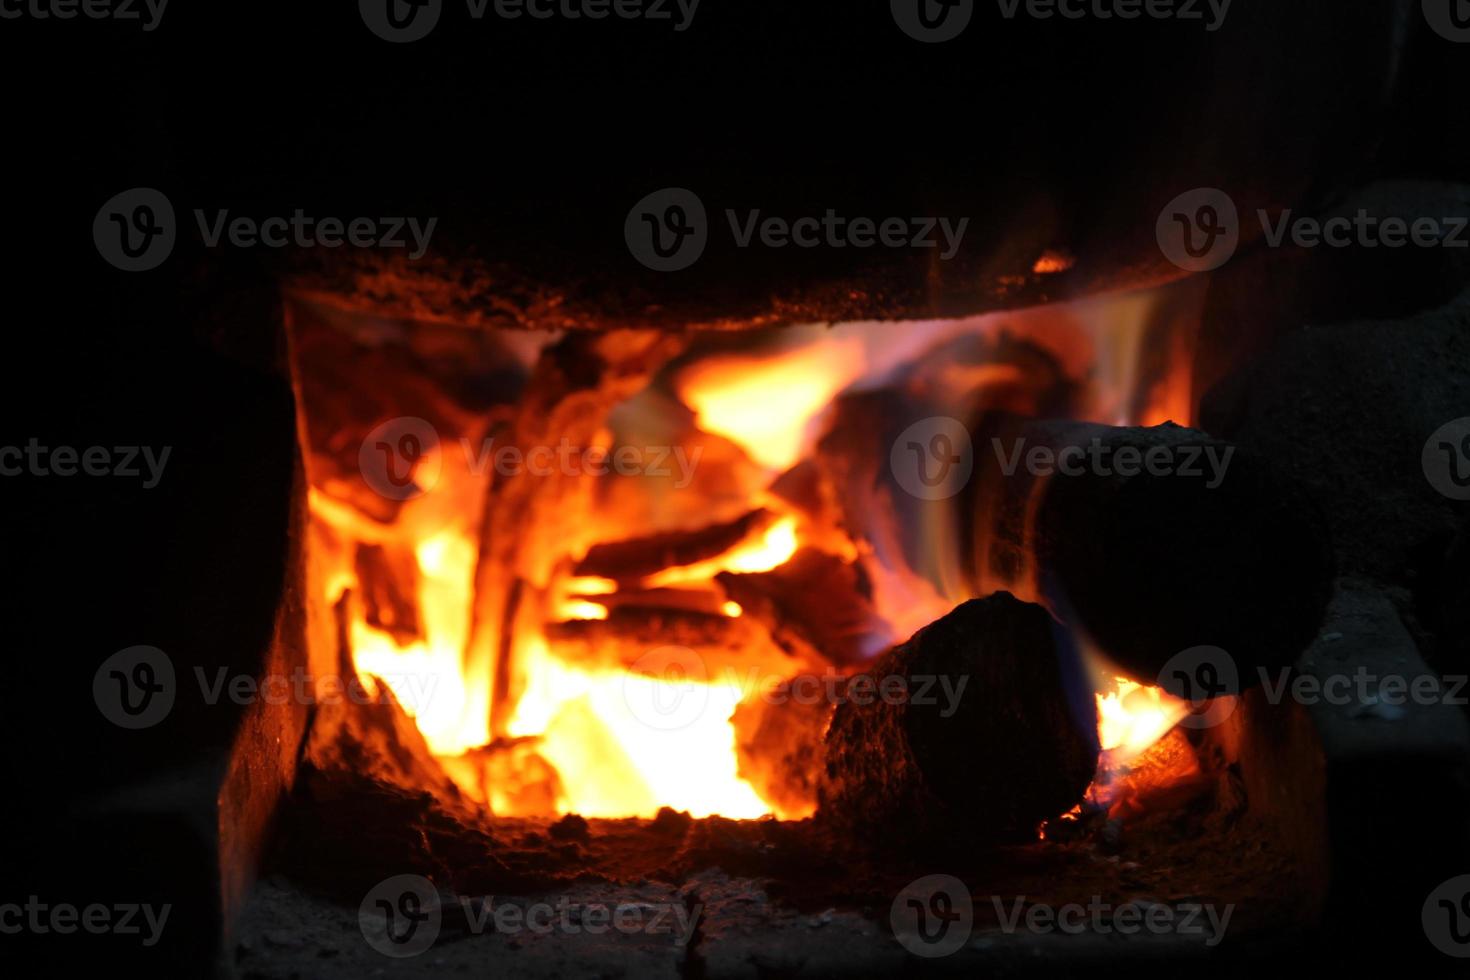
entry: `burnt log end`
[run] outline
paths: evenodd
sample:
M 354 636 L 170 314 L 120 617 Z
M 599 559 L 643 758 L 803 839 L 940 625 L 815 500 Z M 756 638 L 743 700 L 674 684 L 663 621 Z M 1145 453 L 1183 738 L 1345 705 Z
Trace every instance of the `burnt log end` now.
M 930 841 L 988 844 L 1034 840 L 1040 823 L 1078 803 L 1092 779 L 1098 756 L 1095 706 L 1065 629 L 1043 609 L 1002 593 L 967 602 L 882 656 L 867 674 L 854 678 L 830 725 L 818 791 L 819 816 L 844 828 L 862 846 L 923 851 Z M 894 678 L 904 679 L 905 698 L 882 696 L 895 688 Z

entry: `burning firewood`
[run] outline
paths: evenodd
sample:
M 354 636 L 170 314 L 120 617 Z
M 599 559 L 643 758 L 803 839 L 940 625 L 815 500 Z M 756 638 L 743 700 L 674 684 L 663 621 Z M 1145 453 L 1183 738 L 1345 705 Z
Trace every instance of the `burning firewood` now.
M 602 543 L 592 546 L 574 569 L 574 575 L 619 580 L 647 577 L 671 567 L 690 566 L 719 556 L 768 526 L 776 517 L 768 511 L 756 509 L 732 521 L 685 532 L 670 532 L 639 538 Z
M 828 680 L 840 683 L 838 677 L 819 678 L 814 675 L 804 678 L 814 684 L 786 681 L 746 699 L 736 709 L 731 719 L 736 735 L 738 773 L 787 819 L 807 816 L 814 810 L 823 754 L 822 743 L 834 710 L 830 700 L 820 695 L 823 689 L 817 682 Z
M 355 568 L 360 588 L 365 620 L 369 625 L 388 633 L 404 646 L 422 637 L 417 605 L 418 567 L 412 553 L 402 548 L 392 550 L 380 545 L 360 544 L 356 551 Z
M 746 574 L 722 573 L 716 578 L 733 601 L 769 628 L 773 639 L 791 654 L 815 661 L 812 651 L 833 664 L 854 664 L 883 644 L 884 625 L 871 604 L 871 586 L 861 566 L 813 549 L 802 549 L 788 562 L 767 572 Z
M 546 624 L 546 639 L 552 653 L 562 662 L 590 668 L 631 668 L 654 649 L 669 647 L 683 648 L 695 656 L 706 672 L 703 680 L 747 683 L 765 676 L 783 677 L 805 665 L 774 645 L 764 627 L 748 618 L 670 609 L 625 607 L 613 609 L 606 619 L 573 621 Z
M 1223 648 L 1234 659 L 1242 686 L 1260 678 L 1258 668 L 1274 669 L 1291 664 L 1316 633 L 1330 595 L 1334 566 L 1328 534 L 1315 506 L 1295 484 L 1259 457 L 1200 432 L 1168 424 L 1154 428 L 1118 428 L 1084 423 L 1023 421 L 1007 417 L 989 419 L 977 448 L 976 576 L 982 588 L 1016 584 L 1043 598 L 1057 616 L 1086 630 L 1110 658 L 1140 682 L 1153 684 L 1172 657 L 1189 648 L 1207 645 Z
M 1064 628 L 1041 608 L 1001 593 L 967 602 L 881 657 L 866 674 L 852 680 L 827 732 L 825 765 L 820 777 L 818 814 L 871 846 L 923 847 L 927 844 L 963 840 L 981 844 L 1034 839 L 1042 822 L 1079 802 L 1092 779 L 1099 753 L 1095 706 Z

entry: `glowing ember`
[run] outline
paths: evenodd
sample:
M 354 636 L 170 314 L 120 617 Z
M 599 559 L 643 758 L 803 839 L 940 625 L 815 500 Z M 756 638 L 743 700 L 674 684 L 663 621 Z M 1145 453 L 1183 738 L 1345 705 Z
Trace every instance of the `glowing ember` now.
M 539 753 L 558 770 L 564 793 L 557 809 L 592 816 L 653 816 L 662 805 L 688 810 L 697 817 L 718 814 L 733 818 L 755 818 L 772 811 L 736 773 L 734 733 L 728 719 L 743 696 L 738 684 L 707 683 L 700 679 L 662 679 L 619 671 L 585 671 L 561 663 L 547 653 L 536 658 L 510 729 L 512 736 L 539 735 Z
M 1123 677 L 1114 678 L 1115 690 L 1097 693 L 1101 749 L 1112 754 L 1113 762 L 1124 763 L 1140 755 L 1170 731 L 1189 711 L 1189 704 L 1156 687 L 1147 687 Z
M 1040 275 L 1055 274 L 1069 270 L 1075 263 L 1075 259 L 1069 255 L 1049 250 L 1034 262 L 1033 273 Z
M 647 584 L 656 588 L 711 581 L 718 572 L 755 573 L 769 571 L 789 561 L 799 547 L 795 518 L 788 517 L 775 522 L 756 540 L 742 545 L 720 557 L 692 565 L 671 568 L 648 579 Z
M 1174 727 L 1190 712 L 1190 705 L 1157 687 L 1144 686 L 1126 678 L 1114 676 L 1109 690 L 1100 690 L 1096 696 L 1099 715 L 1099 737 L 1102 750 L 1096 775 L 1084 799 L 1114 816 L 1135 815 L 1143 811 L 1141 797 L 1198 775 L 1199 767 L 1193 752 Z M 1066 816 L 1076 820 L 1082 812 L 1080 804 Z M 1169 743 L 1169 751 L 1159 750 L 1171 735 L 1178 743 Z

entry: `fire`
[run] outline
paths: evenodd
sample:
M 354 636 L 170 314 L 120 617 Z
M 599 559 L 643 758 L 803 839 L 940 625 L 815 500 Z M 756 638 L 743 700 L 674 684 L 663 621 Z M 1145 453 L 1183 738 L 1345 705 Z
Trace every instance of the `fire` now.
M 814 554 L 851 574 L 863 596 L 792 595 L 815 608 L 850 601 L 861 613 L 835 626 L 850 637 L 867 615 L 880 626 L 862 634 L 861 657 L 902 639 L 990 584 L 966 580 L 955 514 L 894 497 L 886 445 L 878 449 L 874 470 L 852 470 L 850 487 L 811 464 L 841 398 L 893 390 L 896 405 L 964 418 L 974 406 L 1025 413 L 1043 403 L 1036 393 L 1075 388 L 1078 417 L 1133 424 L 1161 413 L 1188 422 L 1187 370 L 1161 379 L 1144 364 L 1156 297 L 1138 294 L 1050 310 L 908 324 L 868 323 L 795 328 L 697 348 L 649 382 L 635 420 L 685 450 L 697 445 L 714 460 L 674 503 L 667 483 L 604 475 L 547 479 L 562 510 L 531 534 L 492 524 L 485 504 L 509 483 L 451 449 L 501 431 L 489 417 L 441 405 L 440 451 L 418 465 L 435 467 L 430 490 L 395 507 L 364 497 L 335 432 L 310 447 L 324 459 L 309 463 L 314 559 L 322 564 L 318 587 L 331 608 L 340 608 L 352 665 L 367 685 L 386 684 L 456 783 L 501 815 L 576 813 L 591 817 L 651 816 L 664 806 L 733 818 L 805 815 L 772 803 L 743 778 L 732 713 L 755 692 L 756 669 L 832 669 L 832 663 L 799 664 L 775 636 L 767 604 L 747 601 L 722 575 L 751 576 L 802 566 L 792 558 Z M 1188 708 L 1157 689 L 1107 676 L 1097 687 L 1103 757 L 1097 793 L 1171 730 Z M 655 632 L 681 616 L 712 632 L 706 651 L 751 666 L 748 674 L 689 655 L 650 663 L 631 654 L 620 630 Z M 630 544 L 653 550 L 630 569 L 586 563 L 591 547 Z M 583 441 L 610 451 L 628 434 L 600 416 L 582 432 Z M 485 568 L 503 569 L 504 593 L 485 606 Z M 520 566 L 491 547 L 497 540 L 528 544 Z M 1062 272 L 1070 260 L 1050 253 L 1038 262 L 1037 273 Z M 1169 361 L 1188 364 L 1182 340 Z M 759 518 L 731 524 L 731 510 Z M 666 418 L 648 408 L 673 404 Z
M 1115 677 L 1112 691 L 1100 691 L 1097 695 L 1100 745 L 1103 751 L 1113 753 L 1112 758 L 1116 763 L 1125 763 L 1139 756 L 1170 731 L 1189 711 L 1188 703 L 1173 697 L 1160 688 L 1141 685 L 1124 677 Z
M 859 337 L 826 337 L 772 357 L 732 357 L 712 359 L 685 372 L 678 382 L 680 396 L 695 411 L 702 430 L 727 437 L 744 448 L 753 460 L 777 472 L 791 468 L 800 458 L 808 422 L 824 409 L 837 393 L 862 374 L 866 365 Z
M 587 671 L 564 664 L 543 650 L 534 660 L 529 682 L 509 727 L 513 736 L 538 736 L 540 755 L 557 769 L 564 791 L 558 809 L 587 815 L 652 817 L 662 805 L 689 810 L 694 816 L 759 817 L 773 810 L 736 773 L 734 733 L 728 719 L 744 694 L 734 683 L 711 683 L 704 679 L 666 680 L 620 671 Z
M 1096 693 L 1101 753 L 1095 777 L 1085 796 L 1086 801 L 1116 817 L 1136 815 L 1146 810 L 1145 798 L 1167 787 L 1188 784 L 1201 772 L 1193 751 L 1175 729 L 1191 709 L 1189 703 L 1174 697 L 1157 687 L 1146 686 L 1115 674 Z M 1081 804 L 1068 815 L 1074 820 L 1082 813 Z M 1179 741 L 1177 745 L 1167 742 L 1170 736 Z
M 478 690 L 462 662 L 462 651 L 468 629 L 468 612 L 476 553 L 473 541 L 453 529 L 439 531 L 410 545 L 418 578 L 416 605 L 424 638 L 405 644 L 386 630 L 369 624 L 360 605 L 355 607 L 347 630 L 354 666 L 368 690 L 376 690 L 376 681 L 384 682 L 416 724 L 432 751 L 449 756 L 488 742 L 488 690 Z M 349 517 L 346 509 L 313 489 L 309 498 L 313 515 L 343 532 L 362 531 L 363 521 Z M 355 572 L 348 567 L 338 567 L 328 582 L 328 599 L 334 606 L 347 590 L 361 587 Z
M 789 561 L 799 547 L 795 517 L 786 517 L 776 522 L 759 538 L 742 545 L 721 557 L 692 565 L 671 568 L 648 579 L 647 586 L 656 588 L 667 587 L 710 581 L 718 572 L 753 573 L 769 571 Z

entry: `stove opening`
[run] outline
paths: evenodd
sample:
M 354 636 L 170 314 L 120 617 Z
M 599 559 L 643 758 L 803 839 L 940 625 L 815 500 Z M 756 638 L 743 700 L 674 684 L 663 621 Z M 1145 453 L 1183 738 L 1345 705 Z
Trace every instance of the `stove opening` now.
M 702 817 L 803 819 L 817 810 L 825 730 L 854 683 L 884 653 L 968 600 L 1006 590 L 1025 602 L 1045 602 L 1025 531 L 1003 531 L 1016 507 L 986 479 L 1015 452 L 1000 436 L 1013 419 L 1073 420 L 1113 427 L 1189 426 L 1194 412 L 1190 370 L 1202 288 L 1191 282 L 1022 311 L 919 323 L 857 323 L 718 332 L 493 332 L 440 323 L 377 319 L 308 297 L 290 303 L 290 324 L 310 484 L 310 589 L 323 610 L 312 661 L 329 677 L 338 663 L 369 697 L 410 719 L 377 776 L 443 795 L 495 816 L 653 817 L 664 807 Z M 1166 738 L 1193 706 L 1117 663 L 1120 655 L 1077 630 L 1077 660 L 1062 666 L 1063 697 L 1100 748 L 1093 785 L 1054 813 L 1053 832 L 1092 813 L 1121 813 L 1200 774 L 1189 740 Z M 317 723 L 313 749 L 330 753 L 346 728 Z

